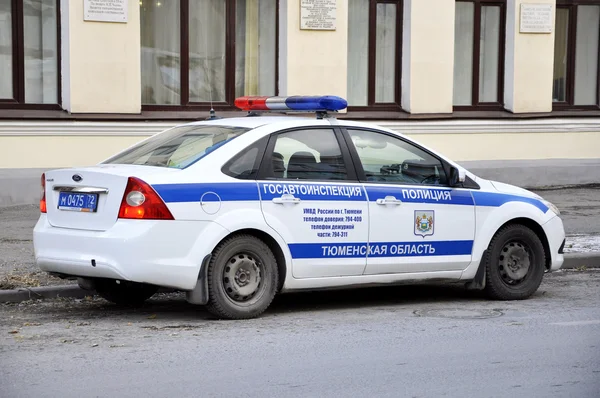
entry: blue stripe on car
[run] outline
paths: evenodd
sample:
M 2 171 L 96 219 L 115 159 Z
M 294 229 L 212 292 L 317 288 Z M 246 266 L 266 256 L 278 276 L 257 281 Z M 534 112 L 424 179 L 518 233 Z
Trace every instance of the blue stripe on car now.
M 472 192 L 476 207 L 477 206 L 499 207 L 509 202 L 522 202 L 531 204 L 539 209 L 544 213 L 548 210 L 548 206 L 538 199 L 516 195 L 500 193 L 474 191 Z
M 473 199 L 469 190 L 460 190 L 419 187 L 403 187 L 382 185 L 380 186 L 366 186 L 366 190 L 370 201 L 375 201 L 389 196 L 393 196 L 397 199 L 409 203 L 433 203 L 459 205 L 473 205 Z
M 498 207 L 510 202 L 520 202 L 532 204 L 543 212 L 547 212 L 548 208 L 540 199 L 510 194 L 463 190 L 419 187 L 375 186 L 370 185 L 366 186 L 355 184 L 318 184 L 312 183 L 262 182 L 258 184 L 254 182 L 242 183 L 199 183 L 177 184 L 159 184 L 152 186 L 166 203 L 191 202 L 199 202 L 204 194 L 213 192 L 217 195 L 206 195 L 203 200 L 208 201 L 246 201 L 270 200 L 288 193 L 305 201 L 364 201 L 368 200 L 372 202 L 390 196 L 407 203 L 434 203 L 441 204 Z
M 365 243 L 293 243 L 288 245 L 293 259 L 333 258 L 390 257 L 442 256 L 465 255 L 471 255 L 473 244 L 473 240 L 457 240 L 455 241 L 434 241 L 412 242 L 374 242 L 369 244 Z
M 192 183 L 188 184 L 159 184 L 152 186 L 166 203 L 189 202 L 199 202 L 204 194 L 209 193 L 214 193 L 217 195 L 207 195 L 202 199 L 205 201 L 220 201 L 257 201 L 260 199 L 256 183 Z
M 315 201 L 315 200 L 336 201 L 366 201 L 367 199 L 363 186 L 359 184 L 324 184 L 304 183 L 294 184 L 274 182 L 272 183 L 264 183 L 260 182 L 260 193 L 263 200 L 270 200 L 277 197 L 280 197 L 285 194 L 289 194 L 302 200 Z

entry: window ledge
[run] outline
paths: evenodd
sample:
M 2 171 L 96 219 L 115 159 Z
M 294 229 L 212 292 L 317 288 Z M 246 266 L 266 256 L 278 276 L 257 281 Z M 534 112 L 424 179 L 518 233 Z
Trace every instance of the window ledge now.
M 596 110 L 556 110 L 551 112 L 516 114 L 506 111 L 457 111 L 445 114 L 411 114 L 401 111 L 351 111 L 335 114 L 339 120 L 354 120 L 386 122 L 421 121 L 453 121 L 457 122 L 471 120 L 494 120 L 499 121 L 524 120 L 590 118 L 600 118 L 600 109 Z M 182 111 L 143 111 L 137 114 L 98 113 L 72 114 L 62 110 L 4 109 L 0 109 L 0 122 L 7 121 L 37 121 L 104 122 L 169 122 L 171 126 L 175 122 L 180 123 L 203 120 L 209 118 L 209 112 L 196 110 Z M 247 116 L 247 111 L 216 111 L 216 116 L 225 118 Z
M 0 120 L 60 120 L 83 121 L 144 121 L 148 120 L 157 121 L 163 120 L 166 121 L 174 120 L 181 121 L 192 121 L 203 120 L 209 117 L 209 111 L 200 111 L 196 110 L 182 111 L 145 111 L 135 114 L 101 113 L 90 113 L 72 114 L 62 110 L 4 109 L 0 109 Z M 245 116 L 247 112 L 237 111 L 216 111 L 217 117 L 226 117 Z
M 589 132 L 600 133 L 600 117 L 590 118 L 576 118 L 516 119 L 473 120 L 459 119 L 433 120 L 404 120 L 374 119 L 369 121 L 384 128 L 411 135 L 475 134 L 549 133 L 562 133 Z M 88 136 L 105 137 L 109 136 L 126 137 L 147 137 L 187 121 L 179 119 L 173 120 L 150 120 L 146 119 L 130 120 L 117 119 L 91 120 L 29 120 L 0 120 L 0 136 L 14 136 L 60 137 Z M 347 120 L 359 120 L 348 116 Z
M 529 113 L 512 113 L 508 111 L 499 110 L 455 111 L 451 113 L 413 114 L 401 111 L 392 112 L 388 111 L 350 111 L 344 114 L 339 114 L 338 119 L 367 120 L 452 120 L 497 119 L 529 119 L 552 118 L 589 117 L 600 117 L 600 109 L 592 110 L 555 110 L 551 112 Z

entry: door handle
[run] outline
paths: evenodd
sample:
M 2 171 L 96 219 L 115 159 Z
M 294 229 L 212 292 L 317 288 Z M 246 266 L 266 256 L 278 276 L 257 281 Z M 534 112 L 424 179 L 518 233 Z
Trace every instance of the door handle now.
M 301 202 L 301 198 L 297 198 L 292 195 L 287 194 L 280 197 L 272 198 L 272 202 L 276 204 L 297 204 Z
M 401 205 L 402 203 L 402 201 L 397 199 L 393 196 L 386 196 L 385 198 L 381 198 L 376 200 L 376 203 L 379 205 Z

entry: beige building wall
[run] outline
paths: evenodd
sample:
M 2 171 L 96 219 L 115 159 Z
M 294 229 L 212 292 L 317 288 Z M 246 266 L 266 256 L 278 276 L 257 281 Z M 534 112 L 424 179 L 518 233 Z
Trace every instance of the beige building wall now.
M 136 113 L 140 111 L 140 37 L 139 0 L 129 0 L 128 23 L 83 22 L 83 0 L 62 0 L 63 94 L 66 109 L 73 113 Z M 568 120 L 557 127 L 534 120 L 538 125 L 533 132 L 526 120 L 506 119 L 510 125 L 500 131 L 490 119 L 483 127 L 470 120 L 452 120 L 442 127 L 426 121 L 405 122 L 389 120 L 381 123 L 404 133 L 458 161 L 476 160 L 551 159 L 598 159 L 600 144 L 600 123 L 597 118 L 590 127 L 585 122 Z M 78 122 L 74 124 L 56 120 L 41 122 L 0 122 L 0 168 L 48 168 L 91 165 L 168 126 L 150 127 L 154 122 L 106 122 Z M 452 111 L 454 50 L 454 0 L 405 0 L 403 31 L 402 102 L 405 109 L 412 113 L 447 113 Z M 346 0 L 337 0 L 337 26 L 335 31 L 300 31 L 300 0 L 281 1 L 280 38 L 280 95 L 314 95 L 329 94 L 347 97 L 347 58 L 348 10 Z M 519 34 L 520 0 L 509 0 L 507 13 L 508 27 L 507 33 L 505 93 L 506 107 L 513 112 L 547 112 L 551 110 L 554 34 Z M 555 0 L 536 0 L 536 2 L 555 5 Z
M 452 113 L 453 87 L 454 46 L 454 36 L 455 2 L 446 0 L 404 0 L 402 58 L 402 106 L 405 111 L 415 114 L 422 113 Z
M 62 84 L 63 108 L 72 113 L 139 113 L 141 109 L 140 26 L 139 0 L 128 0 L 128 23 L 92 22 L 84 20 L 84 0 L 67 1 L 63 0 L 61 4 L 63 29 L 61 37 L 62 43 L 62 58 L 63 80 Z
M 427 134 L 412 136 L 414 139 L 456 161 L 491 160 L 530 160 L 553 159 L 597 159 L 599 156 L 597 148 L 600 148 L 600 131 L 596 132 L 583 132 L 527 133 L 520 132 L 512 133 L 462 133 L 458 132 L 445 134 Z
M 77 167 L 92 165 L 96 164 L 146 137 L 100 136 L 62 136 L 54 134 L 48 134 L 44 136 L 0 136 L 0 146 L 4 155 L 0 160 L 0 168 L 44 168 Z
M 567 127 L 554 128 L 541 125 L 535 127 L 535 132 L 528 132 L 532 126 L 525 128 L 517 122 L 510 126 L 505 126 L 502 131 L 495 132 L 493 128 L 484 128 L 474 125 L 470 130 L 467 123 L 434 127 L 425 122 L 413 122 L 409 125 L 386 122 L 380 124 L 400 132 L 456 161 L 489 160 L 587 159 L 597 159 L 600 146 L 600 122 L 591 124 L 580 131 L 569 131 Z M 138 142 L 152 134 L 177 124 L 173 122 L 150 126 L 145 123 L 132 123 L 105 128 L 113 131 L 109 134 L 94 132 L 102 129 L 102 123 L 91 124 L 79 130 L 65 126 L 56 126 L 52 130 L 34 134 L 35 127 L 32 123 L 29 132 L 19 133 L 20 128 L 15 126 L 12 135 L 8 130 L 0 131 L 0 146 L 2 153 L 0 160 L 0 168 L 52 168 L 93 165 Z M 41 131 L 43 122 L 39 122 Z M 63 133 L 68 129 L 69 133 Z
M 525 3 L 530 4 L 530 0 L 507 0 L 507 13 L 505 63 L 505 87 L 504 96 L 506 109 L 514 113 L 539 112 L 552 112 L 552 92 L 554 49 L 554 29 L 549 33 L 520 33 L 520 25 L 521 5 Z M 552 20 L 555 20 L 556 0 L 537 0 L 533 3 L 552 5 Z
M 336 31 L 314 30 L 300 30 L 300 0 L 288 0 L 280 3 L 283 7 L 287 7 L 287 21 L 281 26 L 284 37 L 280 38 L 280 56 L 283 61 L 283 65 L 280 64 L 280 69 L 283 73 L 284 84 L 280 84 L 281 95 L 336 95 L 346 99 L 347 69 L 348 5 L 346 0 L 337 0 L 336 21 Z

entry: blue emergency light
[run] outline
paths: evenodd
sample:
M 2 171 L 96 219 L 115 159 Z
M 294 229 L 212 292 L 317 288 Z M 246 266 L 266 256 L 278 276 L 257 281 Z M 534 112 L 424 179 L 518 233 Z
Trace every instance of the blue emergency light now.
M 279 96 L 246 96 L 235 99 L 235 106 L 242 110 L 251 111 L 296 111 L 317 112 L 338 111 L 347 107 L 347 101 L 339 96 L 289 96 L 285 97 Z

